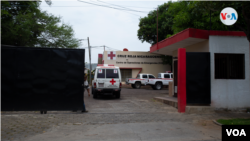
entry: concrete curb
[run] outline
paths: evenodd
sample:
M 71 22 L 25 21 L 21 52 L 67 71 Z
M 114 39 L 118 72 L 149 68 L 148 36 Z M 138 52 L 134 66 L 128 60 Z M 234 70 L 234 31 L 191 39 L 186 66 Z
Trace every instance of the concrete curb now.
M 212 120 L 216 125 L 221 126 L 223 125 L 219 123 L 215 120 Z

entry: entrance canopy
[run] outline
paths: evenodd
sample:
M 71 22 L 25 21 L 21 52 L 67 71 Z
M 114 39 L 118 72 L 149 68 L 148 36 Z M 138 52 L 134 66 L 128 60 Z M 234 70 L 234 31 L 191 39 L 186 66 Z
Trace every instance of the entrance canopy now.
M 189 28 L 187 29 L 182 31 L 170 37 L 159 42 L 158 43 L 158 48 L 156 43 L 154 45 L 150 47 L 150 52 L 159 54 L 168 55 L 172 56 L 172 52 L 178 49 L 179 48 L 183 48 L 191 45 L 196 44 L 203 41 L 208 40 L 210 35 L 219 36 L 246 36 L 244 32 L 238 31 L 213 31 Z

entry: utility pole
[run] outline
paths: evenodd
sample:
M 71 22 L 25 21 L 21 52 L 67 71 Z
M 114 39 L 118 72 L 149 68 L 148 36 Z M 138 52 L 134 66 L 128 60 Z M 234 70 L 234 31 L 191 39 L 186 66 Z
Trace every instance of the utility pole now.
M 89 54 L 89 59 L 90 63 L 89 64 L 90 68 L 89 79 L 89 84 L 91 85 L 92 84 L 91 81 L 92 80 L 91 77 L 91 72 L 92 68 L 91 63 L 91 50 L 89 41 L 89 37 L 87 38 L 88 42 Z
M 158 7 L 157 10 L 157 51 L 159 49 L 158 46 Z
M 105 50 L 105 44 L 104 46 L 104 52 Z
M 210 12 L 210 30 L 209 33 L 211 30 L 211 9 Z

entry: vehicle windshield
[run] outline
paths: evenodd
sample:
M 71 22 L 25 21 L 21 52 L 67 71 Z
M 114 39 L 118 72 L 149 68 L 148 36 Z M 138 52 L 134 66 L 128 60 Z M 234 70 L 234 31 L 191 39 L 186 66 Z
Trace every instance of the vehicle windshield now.
M 170 78 L 170 75 L 168 74 L 164 74 L 164 78 Z
M 118 69 L 98 69 L 97 72 L 97 78 L 119 78 L 118 71 Z
M 149 78 L 156 78 L 152 75 L 149 75 Z
M 105 78 L 105 69 L 98 69 L 97 72 L 97 78 Z
M 106 69 L 106 78 L 119 78 L 118 71 L 118 69 Z

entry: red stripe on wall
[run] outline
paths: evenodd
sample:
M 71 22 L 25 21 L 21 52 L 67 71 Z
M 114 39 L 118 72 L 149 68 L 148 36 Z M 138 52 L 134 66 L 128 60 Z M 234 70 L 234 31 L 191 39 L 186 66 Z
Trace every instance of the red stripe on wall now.
M 178 112 L 183 113 L 185 113 L 186 103 L 186 49 L 184 48 L 179 48 L 178 51 L 178 83 L 177 87 L 178 86 L 177 90 L 178 94 Z

